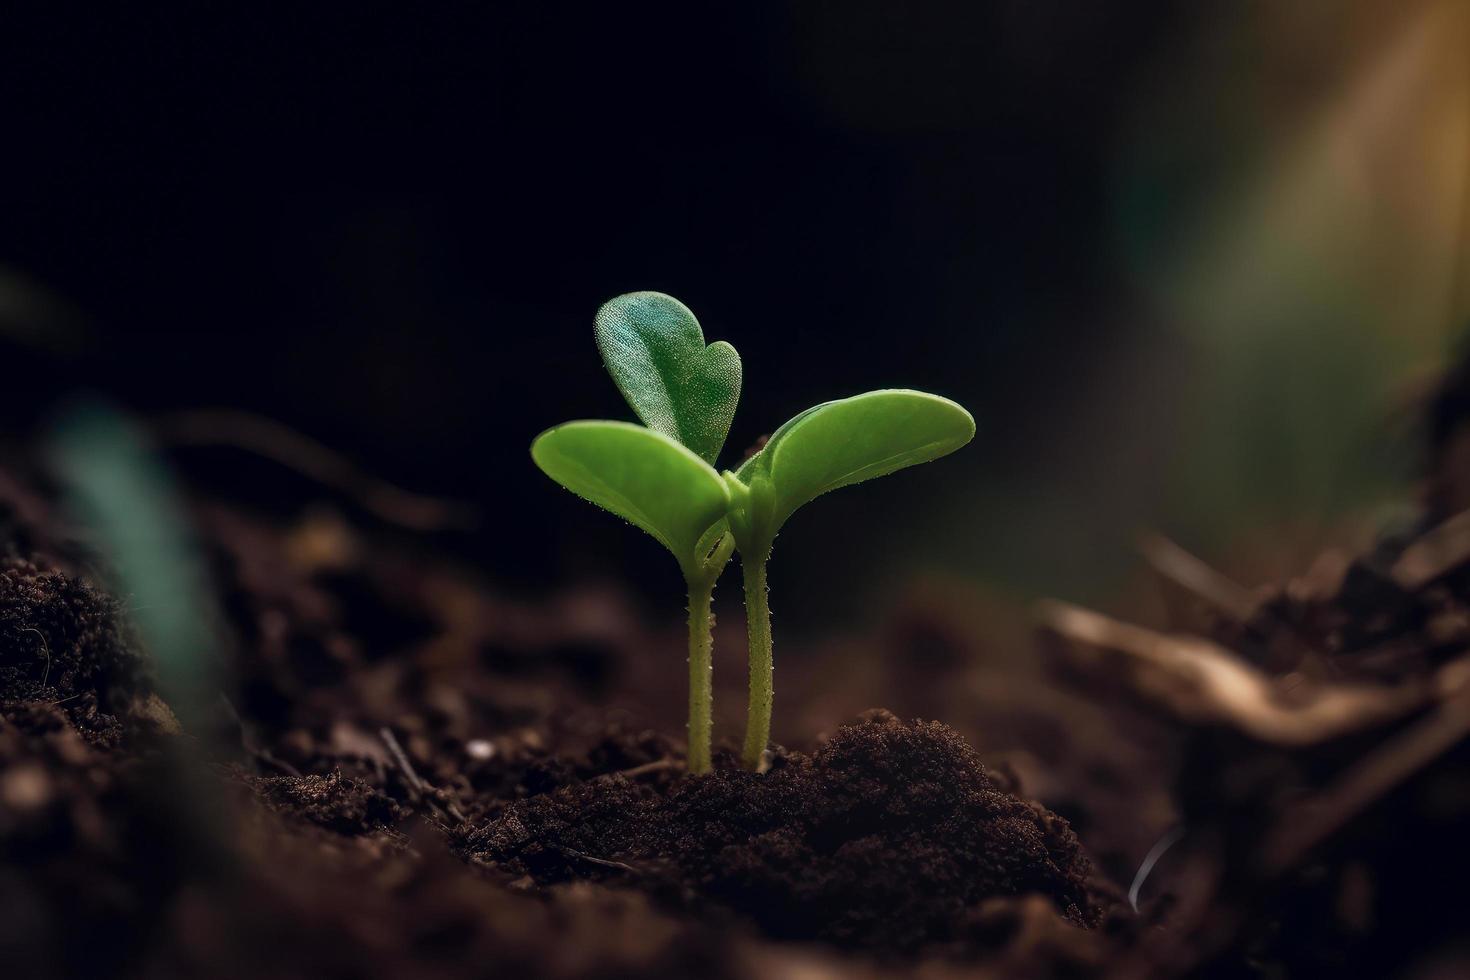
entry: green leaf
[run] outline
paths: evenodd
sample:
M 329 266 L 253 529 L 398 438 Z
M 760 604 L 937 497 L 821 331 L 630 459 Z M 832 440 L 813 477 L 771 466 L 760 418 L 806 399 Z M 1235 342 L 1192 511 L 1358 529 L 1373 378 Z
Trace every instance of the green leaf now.
M 779 428 L 760 452 L 745 462 L 734 476 L 751 491 L 744 500 L 737 487 L 731 521 L 737 533 L 769 541 L 794 511 L 821 494 L 947 455 L 968 443 L 976 431 L 972 415 L 950 399 L 918 391 L 894 389 L 876 391 L 821 404 L 805 411 Z
M 713 464 L 725 442 L 739 398 L 743 369 L 736 349 L 722 341 L 706 346 L 700 325 L 690 310 L 673 297 L 657 292 L 637 292 L 616 297 L 600 307 L 594 326 L 596 341 L 608 371 L 634 411 L 647 426 L 682 443 L 707 462 Z
M 684 446 L 662 434 L 632 423 L 608 421 L 575 421 L 545 431 L 531 444 L 532 459 L 548 476 L 576 494 L 642 528 L 669 549 L 687 571 L 705 557 L 697 552 L 703 537 L 724 515 L 728 504 L 728 488 L 715 470 Z

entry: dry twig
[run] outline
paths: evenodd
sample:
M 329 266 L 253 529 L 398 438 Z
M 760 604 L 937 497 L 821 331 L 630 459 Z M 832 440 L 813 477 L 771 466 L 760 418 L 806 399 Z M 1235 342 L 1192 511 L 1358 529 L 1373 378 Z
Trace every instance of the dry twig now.
M 1230 725 L 1264 742 L 1292 747 L 1315 744 L 1400 717 L 1429 700 L 1433 686 L 1416 682 L 1397 686 L 1337 683 L 1302 683 L 1289 690 L 1227 649 L 1200 637 L 1167 635 L 1130 625 L 1070 604 L 1050 600 L 1039 607 L 1038 616 L 1053 632 L 1086 648 L 1117 654 L 1138 692 L 1164 705 L 1186 721 Z
M 1326 789 L 1290 809 L 1277 825 L 1262 849 L 1262 862 L 1267 872 L 1275 874 L 1294 866 L 1305 853 L 1335 833 L 1374 802 L 1470 735 L 1470 688 L 1466 689 L 1403 731 L 1374 748 Z
M 379 733 L 394 761 L 417 796 L 461 824 L 466 822 L 467 818 L 452 800 L 441 801 L 437 790 L 430 786 L 419 777 L 410 760 L 391 730 L 386 726 L 382 726 Z

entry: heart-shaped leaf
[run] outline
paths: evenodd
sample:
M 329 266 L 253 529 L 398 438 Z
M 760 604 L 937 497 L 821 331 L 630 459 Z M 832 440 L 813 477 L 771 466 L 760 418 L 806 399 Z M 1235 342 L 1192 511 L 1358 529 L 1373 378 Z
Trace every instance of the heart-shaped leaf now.
M 701 540 L 725 514 L 729 498 L 727 486 L 714 469 L 681 444 L 664 435 L 633 423 L 606 421 L 576 421 L 554 427 L 539 435 L 530 448 L 534 461 L 551 478 L 578 495 L 642 528 L 669 549 L 687 572 L 699 568 Z
M 725 442 L 739 398 L 742 376 L 741 360 L 734 347 L 722 341 L 706 346 L 700 325 L 690 310 L 677 300 L 662 293 L 645 291 L 621 295 L 605 303 L 598 312 L 594 328 L 596 341 L 608 371 L 636 414 L 649 427 L 678 441 L 712 465 Z
M 803 412 L 777 430 L 762 450 L 743 464 L 734 476 L 749 492 L 750 500 L 736 500 L 730 517 L 737 534 L 756 541 L 742 541 L 743 548 L 769 541 L 794 511 L 821 494 L 947 455 L 970 442 L 976 430 L 971 413 L 949 399 L 918 391 L 896 389 L 875 391 L 821 404 Z

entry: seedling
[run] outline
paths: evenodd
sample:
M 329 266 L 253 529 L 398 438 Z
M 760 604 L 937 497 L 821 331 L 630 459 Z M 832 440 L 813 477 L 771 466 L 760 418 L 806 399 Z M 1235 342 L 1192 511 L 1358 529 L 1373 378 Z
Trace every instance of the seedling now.
M 717 473 L 713 466 L 728 433 L 739 394 L 742 365 L 733 347 L 722 342 L 706 346 L 696 319 L 678 300 L 656 293 L 634 293 L 611 300 L 598 313 L 595 335 L 611 375 L 646 427 L 611 421 L 576 421 L 548 430 L 534 441 L 531 454 L 540 467 L 563 486 L 649 532 L 676 556 L 688 584 L 690 671 L 689 771 L 709 771 L 711 730 L 710 611 L 713 586 L 736 547 L 742 555 L 750 664 L 748 715 L 742 761 L 759 770 L 768 743 L 773 699 L 773 660 L 766 569 L 776 535 L 795 510 L 824 493 L 946 455 L 969 442 L 975 431 L 973 418 L 958 403 L 923 392 L 897 389 L 876 391 L 815 406 L 782 425 L 760 451 L 733 472 Z

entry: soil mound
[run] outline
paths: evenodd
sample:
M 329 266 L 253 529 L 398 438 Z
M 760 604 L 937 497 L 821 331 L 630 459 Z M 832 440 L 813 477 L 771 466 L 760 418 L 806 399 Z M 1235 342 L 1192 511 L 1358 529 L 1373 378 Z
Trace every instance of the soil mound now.
M 521 801 L 467 836 L 466 849 L 475 860 L 546 885 L 589 877 L 626 883 L 677 901 L 721 905 L 777 938 L 827 941 L 851 947 L 910 952 L 931 943 L 971 938 L 975 910 L 987 898 L 1042 894 L 1068 919 L 1087 926 L 1096 920 L 1084 891 L 1089 864 L 1065 820 L 1004 790 L 957 733 L 940 723 L 901 722 L 886 712 L 871 712 L 861 724 L 843 727 L 813 755 L 783 754 L 764 775 L 731 768 L 650 788 L 613 775 Z
M 0 560 L 0 701 L 42 700 L 66 702 L 80 698 L 107 714 L 121 714 L 131 698 L 144 687 L 142 660 L 124 639 L 117 600 L 80 579 L 21 559 Z

